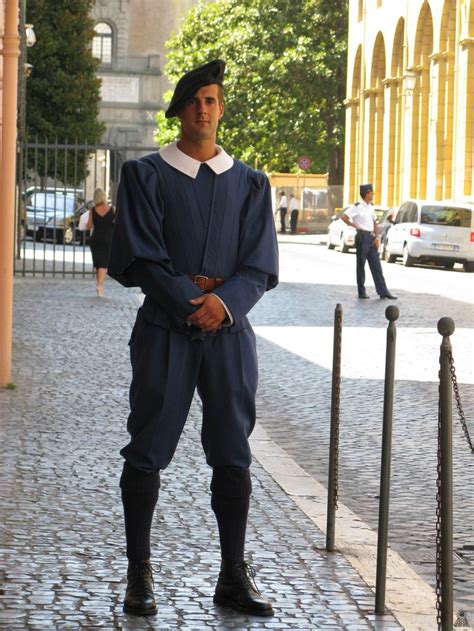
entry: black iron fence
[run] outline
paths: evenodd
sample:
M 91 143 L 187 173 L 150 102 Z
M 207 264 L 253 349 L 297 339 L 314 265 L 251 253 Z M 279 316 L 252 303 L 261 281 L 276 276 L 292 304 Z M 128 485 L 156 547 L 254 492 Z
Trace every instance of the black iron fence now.
M 88 245 L 90 234 L 84 227 L 84 214 L 91 208 L 94 190 L 98 188 L 104 189 L 111 203 L 115 205 L 117 189 L 123 162 L 156 151 L 158 147 L 98 145 L 53 142 L 36 140 L 22 144 L 19 148 L 17 160 L 17 179 L 15 253 L 15 274 L 26 276 L 42 276 L 83 277 L 93 272 L 91 253 Z

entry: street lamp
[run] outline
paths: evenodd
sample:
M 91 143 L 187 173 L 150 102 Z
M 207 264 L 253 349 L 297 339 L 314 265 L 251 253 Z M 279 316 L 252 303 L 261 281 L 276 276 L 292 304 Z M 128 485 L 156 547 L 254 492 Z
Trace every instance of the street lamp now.
M 32 47 L 36 42 L 36 36 L 34 30 L 34 25 L 32 24 L 25 24 L 24 26 L 25 30 L 25 34 L 26 46 L 28 47 Z
M 20 33 L 21 37 L 20 46 L 19 83 L 18 97 L 18 133 L 19 141 L 22 142 L 25 140 L 26 130 L 26 81 L 27 77 L 31 76 L 33 69 L 33 65 L 27 62 L 27 49 L 32 47 L 36 42 L 36 35 L 34 31 L 34 25 L 30 23 L 25 23 L 25 7 L 23 3 L 20 4 Z

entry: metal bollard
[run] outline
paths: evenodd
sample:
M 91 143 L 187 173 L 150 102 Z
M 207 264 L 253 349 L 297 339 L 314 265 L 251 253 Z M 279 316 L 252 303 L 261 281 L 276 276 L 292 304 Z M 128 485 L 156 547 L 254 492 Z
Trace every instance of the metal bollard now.
M 437 519 L 437 570 L 436 583 L 438 628 L 444 631 L 449 631 L 453 629 L 453 494 L 452 471 L 452 385 L 449 360 L 452 349 L 449 337 L 454 333 L 455 325 L 451 318 L 445 317 L 438 320 L 438 331 L 443 338 L 440 349 L 438 442 L 438 487 L 437 498 L 438 502 Z
M 396 329 L 395 322 L 399 317 L 399 308 L 390 305 L 385 311 L 385 315 L 389 323 L 387 330 L 384 394 L 381 472 L 380 479 L 380 488 L 377 557 L 375 608 L 375 612 L 382 615 L 385 611 L 386 574 L 388 535 L 391 462 L 392 428 L 394 388 L 395 357 L 396 343 Z
M 343 312 L 341 304 L 337 304 L 335 309 L 334 324 L 333 358 L 332 379 L 331 412 L 330 437 L 330 443 L 328 485 L 327 514 L 326 543 L 326 551 L 333 552 L 335 548 L 335 512 L 337 508 L 338 482 L 338 466 L 339 432 L 340 392 L 341 370 L 342 315 Z

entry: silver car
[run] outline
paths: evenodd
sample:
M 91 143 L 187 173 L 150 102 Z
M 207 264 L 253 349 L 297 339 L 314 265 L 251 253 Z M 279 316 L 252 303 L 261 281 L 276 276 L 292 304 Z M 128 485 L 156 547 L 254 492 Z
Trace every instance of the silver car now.
M 343 253 L 347 253 L 352 248 L 356 247 L 355 241 L 356 233 L 355 229 L 344 222 L 341 218 L 344 213 L 350 206 L 346 206 L 340 213 L 333 216 L 332 221 L 328 226 L 327 247 L 329 249 L 335 249 L 336 247 Z M 385 207 L 378 206 L 374 206 L 374 211 L 378 222 L 387 210 Z
M 347 253 L 349 249 L 355 247 L 355 237 L 356 233 L 355 229 L 345 223 L 341 218 L 345 211 L 350 207 L 345 207 L 340 213 L 332 217 L 332 222 L 328 225 L 327 248 L 330 249 L 339 248 L 342 253 Z
M 76 237 L 76 200 L 74 196 L 60 192 L 35 192 L 28 199 L 26 205 L 27 227 L 27 235 L 32 236 L 34 240 L 49 239 L 66 244 L 72 244 Z
M 396 215 L 394 223 L 387 235 L 385 258 L 389 263 L 393 263 L 398 257 L 402 257 L 403 264 L 408 267 L 412 266 L 416 263 L 430 263 L 441 264 L 447 269 L 452 269 L 455 263 L 462 263 L 466 272 L 474 272 L 474 241 L 473 208 L 468 205 L 437 201 L 415 200 L 408 200 L 401 205 Z

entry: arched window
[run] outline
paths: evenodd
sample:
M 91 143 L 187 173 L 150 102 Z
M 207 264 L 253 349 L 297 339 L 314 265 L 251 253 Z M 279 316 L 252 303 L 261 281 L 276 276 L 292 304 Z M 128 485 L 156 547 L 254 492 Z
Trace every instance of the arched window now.
M 392 207 L 398 203 L 401 196 L 403 167 L 401 149 L 402 151 L 402 83 L 401 79 L 403 75 L 403 49 L 405 29 L 405 23 L 403 18 L 400 18 L 395 33 L 392 51 L 391 70 L 391 75 L 392 83 L 390 89 L 389 132 L 388 143 L 388 191 L 387 204 Z
M 385 46 L 383 35 L 379 32 L 376 39 L 373 51 L 370 84 L 370 89 L 367 93 L 366 105 L 369 109 L 368 143 L 367 180 L 373 183 L 376 191 L 382 192 L 382 164 L 384 137 L 383 139 L 385 108 L 385 103 L 383 82 L 386 76 L 386 69 Z
M 104 22 L 98 22 L 94 28 L 95 34 L 92 41 L 92 50 L 93 56 L 99 59 L 102 64 L 112 64 L 113 38 L 113 32 L 111 26 Z
M 411 185 L 409 196 L 422 199 L 427 196 L 429 176 L 429 167 L 434 157 L 429 155 L 429 136 L 431 112 L 430 96 L 431 92 L 431 63 L 430 58 L 433 51 L 433 24 L 432 15 L 429 3 L 425 1 L 420 10 L 417 26 L 414 51 L 414 65 L 417 76 L 413 92 L 412 129 Z M 435 175 L 431 178 L 435 181 Z M 434 191 L 430 194 L 435 195 Z

